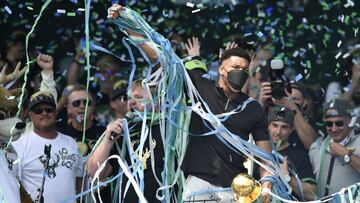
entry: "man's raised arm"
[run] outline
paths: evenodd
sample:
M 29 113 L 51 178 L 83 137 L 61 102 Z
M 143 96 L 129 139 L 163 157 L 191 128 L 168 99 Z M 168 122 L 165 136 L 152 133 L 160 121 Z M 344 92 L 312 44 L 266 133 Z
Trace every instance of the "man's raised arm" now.
M 135 43 L 137 43 L 144 52 L 149 58 L 152 63 L 158 62 L 157 61 L 161 52 L 158 45 L 156 44 L 141 30 L 136 25 L 138 22 L 128 13 L 134 12 L 135 14 L 135 12 L 127 8 L 117 4 L 113 4 L 108 10 L 108 18 L 113 20 L 118 25 L 123 28 L 124 33 L 128 35 Z M 124 23 L 117 21 L 120 19 L 124 20 L 124 22 Z M 138 32 L 134 31 L 136 30 L 140 31 Z M 141 18 L 138 14 L 137 16 Z M 130 27 L 133 25 L 135 27 Z

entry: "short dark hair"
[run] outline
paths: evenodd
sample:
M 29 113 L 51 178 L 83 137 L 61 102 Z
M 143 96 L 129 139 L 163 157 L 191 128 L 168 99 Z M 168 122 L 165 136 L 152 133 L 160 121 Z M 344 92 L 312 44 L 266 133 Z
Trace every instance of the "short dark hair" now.
M 231 57 L 232 56 L 237 56 L 243 58 L 245 58 L 249 63 L 250 65 L 251 59 L 251 58 L 248 52 L 244 49 L 239 47 L 235 47 L 235 48 L 225 50 L 222 55 L 220 59 L 220 63 L 221 63 L 225 60 Z

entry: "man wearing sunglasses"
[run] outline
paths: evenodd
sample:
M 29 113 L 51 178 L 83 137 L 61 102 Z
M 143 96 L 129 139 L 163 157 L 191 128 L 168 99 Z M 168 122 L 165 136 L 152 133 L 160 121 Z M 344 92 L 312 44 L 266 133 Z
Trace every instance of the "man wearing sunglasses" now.
M 57 114 L 55 100 L 51 93 L 41 91 L 34 94 L 30 97 L 28 108 L 30 117 L 33 124 L 33 131 L 26 133 L 20 137 L 20 139 L 14 142 L 13 145 L 18 154 L 19 162 L 19 179 L 22 185 L 33 201 L 37 199 L 43 198 L 44 202 L 61 202 L 64 198 L 72 196 L 76 194 L 76 186 L 81 183 L 81 179 L 83 168 L 83 162 L 76 143 L 72 138 L 55 130 Z M 38 192 L 43 190 L 43 193 Z M 61 185 L 64 187 L 59 187 Z
M 66 102 L 66 106 L 68 119 L 67 125 L 63 126 L 58 126 L 58 130 L 63 133 L 68 135 L 75 139 L 78 143 L 79 149 L 83 157 L 84 163 L 88 160 L 88 154 L 90 153 L 98 139 L 105 130 L 105 128 L 98 124 L 94 118 L 95 100 L 93 93 L 90 90 L 88 93 L 88 100 L 86 96 L 87 92 L 85 86 L 81 85 L 75 85 L 69 92 L 67 96 Z M 101 195 L 105 197 L 102 199 L 106 202 L 111 200 L 105 198 L 106 196 L 110 196 L 110 187 L 106 187 L 101 190 Z M 88 106 L 86 108 L 86 102 L 88 101 Z M 84 133 L 84 125 L 85 126 L 85 135 Z M 86 117 L 84 116 L 86 111 Z M 86 136 L 83 138 L 84 135 Z
M 83 155 L 87 155 L 91 150 L 93 146 L 101 135 L 101 133 L 106 130 L 104 127 L 100 126 L 94 118 L 95 100 L 93 95 L 91 91 L 87 92 L 85 86 L 81 85 L 75 85 L 72 89 L 67 95 L 66 104 L 68 120 L 67 125 L 63 126 L 58 126 L 59 131 L 72 137 L 84 148 L 81 149 Z M 84 126 L 85 124 L 85 142 L 81 145 L 83 137 Z M 86 102 L 88 101 L 88 106 L 86 108 Z M 84 116 L 86 111 L 86 117 Z M 87 99 L 87 94 L 88 96 L 88 100 Z
M 328 136 L 325 138 L 320 138 L 311 145 L 309 152 L 310 158 L 315 175 L 316 173 L 317 185 L 317 192 L 319 197 L 327 196 L 339 191 L 344 188 L 356 183 L 360 181 L 360 141 L 359 134 L 352 128 L 353 124 L 351 115 L 352 107 L 348 101 L 337 99 L 327 102 L 324 106 L 323 116 Z

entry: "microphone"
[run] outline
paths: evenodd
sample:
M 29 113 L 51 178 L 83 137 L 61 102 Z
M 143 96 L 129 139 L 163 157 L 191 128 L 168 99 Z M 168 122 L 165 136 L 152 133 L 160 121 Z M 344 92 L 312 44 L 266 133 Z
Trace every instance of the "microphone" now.
M 44 199 L 43 195 L 44 191 L 44 186 L 46 178 L 46 175 L 49 168 L 49 163 L 51 155 L 51 144 L 44 146 L 44 153 L 46 157 L 46 159 L 44 171 L 42 180 L 40 188 L 38 190 L 39 193 L 35 200 L 35 203 L 44 203 Z
M 130 112 L 126 113 L 126 114 L 124 118 L 125 119 L 129 122 L 127 123 L 133 122 L 133 121 L 136 116 L 134 113 Z M 111 141 L 114 141 L 116 136 L 120 135 L 119 134 L 114 132 L 111 132 L 111 134 L 109 138 Z
M 82 119 L 81 121 L 80 115 L 77 115 L 76 117 L 76 121 L 79 123 L 81 123 Z
M 126 113 L 125 118 L 128 122 L 130 122 L 137 116 L 133 113 L 131 112 L 127 112 L 129 113 Z
M 50 159 L 51 153 L 51 146 L 52 146 L 50 143 L 49 145 L 45 145 L 44 148 L 44 153 L 48 159 L 49 157 Z

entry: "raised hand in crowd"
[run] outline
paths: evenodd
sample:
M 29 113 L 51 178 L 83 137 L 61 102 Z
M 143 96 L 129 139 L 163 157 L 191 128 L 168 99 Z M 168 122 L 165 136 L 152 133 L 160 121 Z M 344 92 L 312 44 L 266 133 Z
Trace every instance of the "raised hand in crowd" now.
M 43 71 L 51 71 L 53 70 L 54 62 L 52 56 L 44 54 L 39 54 L 37 58 L 37 64 L 41 67 Z
M 236 42 L 230 41 L 232 42 L 228 42 L 225 48 L 225 51 L 226 50 L 238 47 L 238 44 Z M 224 49 L 222 48 L 220 48 L 219 51 L 219 57 L 220 59 L 222 55 L 224 51 Z
M 185 45 L 187 52 L 189 56 L 200 56 L 200 43 L 197 37 L 193 37 L 188 39 L 187 38 L 187 43 Z
M 263 82 L 261 85 L 261 87 L 259 99 L 260 103 L 264 105 L 270 98 L 271 100 L 271 102 L 278 105 L 285 106 L 292 110 L 299 111 L 301 111 L 301 109 L 297 106 L 295 101 L 291 94 L 285 90 L 285 92 L 287 96 L 280 98 L 282 99 L 277 99 L 273 98 L 271 93 L 272 91 L 272 90 L 270 82 Z
M 238 47 L 238 44 L 235 42 L 231 41 L 230 43 L 229 41 L 225 49 L 226 50 Z
M 271 91 L 271 87 L 270 82 L 265 82 L 261 83 L 261 84 L 259 100 L 260 104 L 265 105 L 266 101 L 267 101 L 272 98 Z

